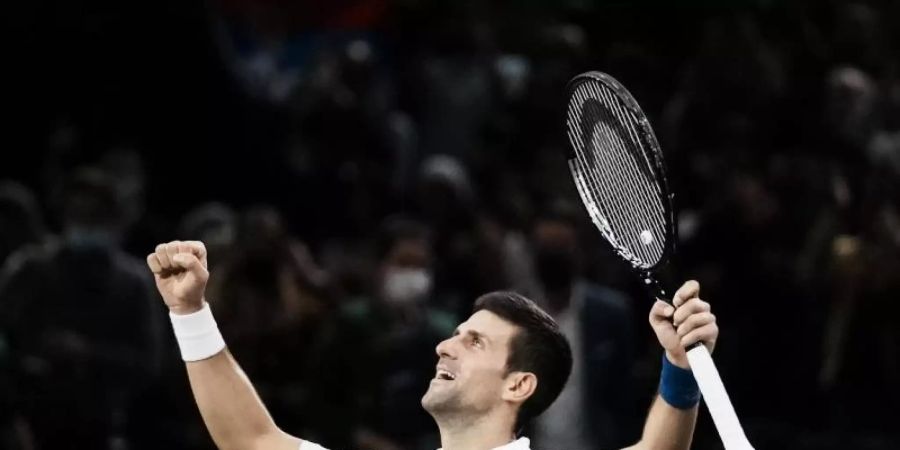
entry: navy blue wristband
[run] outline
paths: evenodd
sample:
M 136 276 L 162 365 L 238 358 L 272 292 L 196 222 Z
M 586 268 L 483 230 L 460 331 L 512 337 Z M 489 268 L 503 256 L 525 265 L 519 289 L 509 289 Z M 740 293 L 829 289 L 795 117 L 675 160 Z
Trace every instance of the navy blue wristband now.
M 690 409 L 696 406 L 699 402 L 701 394 L 695 379 L 691 371 L 676 366 L 669 361 L 664 353 L 662 359 L 663 359 L 659 390 L 660 396 L 670 405 L 678 409 Z

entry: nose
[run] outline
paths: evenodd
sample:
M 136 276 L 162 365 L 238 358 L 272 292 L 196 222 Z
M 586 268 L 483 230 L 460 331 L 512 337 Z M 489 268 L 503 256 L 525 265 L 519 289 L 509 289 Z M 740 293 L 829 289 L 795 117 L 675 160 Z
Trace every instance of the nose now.
M 440 342 L 436 347 L 436 353 L 439 358 L 446 358 L 455 359 L 455 353 L 452 348 L 453 336 Z

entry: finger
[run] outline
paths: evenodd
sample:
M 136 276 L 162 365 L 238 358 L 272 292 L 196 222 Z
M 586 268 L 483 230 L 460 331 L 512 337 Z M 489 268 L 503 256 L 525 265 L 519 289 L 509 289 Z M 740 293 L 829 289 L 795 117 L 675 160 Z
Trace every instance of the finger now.
M 173 258 L 173 263 L 175 267 L 187 270 L 201 277 L 205 277 L 206 272 L 198 258 L 197 258 L 192 253 L 177 253 Z
M 175 243 L 177 250 L 178 254 L 184 253 L 189 254 L 194 254 L 195 249 L 185 241 L 176 241 Z
M 183 241 L 182 244 L 193 254 L 199 259 L 201 263 L 205 264 L 207 256 L 207 251 L 205 245 L 200 241 Z
M 697 342 L 703 342 L 707 344 L 713 344 L 718 336 L 718 327 L 716 323 L 711 323 L 702 327 L 695 329 L 683 337 L 681 339 L 681 344 L 686 347 Z
M 172 264 L 170 259 L 166 250 L 166 244 L 158 244 L 155 250 L 155 253 L 160 264 L 162 270 L 166 270 L 172 268 Z
M 158 274 L 162 272 L 162 267 L 156 254 L 157 253 L 152 253 L 147 256 L 147 263 L 151 270 L 154 274 Z
M 683 337 L 694 330 L 702 327 L 711 323 L 715 323 L 715 316 L 709 312 L 704 312 L 700 313 L 697 313 L 690 316 L 681 324 L 677 328 L 676 332 L 679 337 Z
M 179 253 L 179 241 L 173 241 L 165 245 L 165 252 L 168 256 L 169 260 L 173 267 L 177 267 L 174 261 L 174 257 Z
M 681 306 L 685 302 L 691 298 L 699 296 L 700 286 L 698 282 L 694 280 L 689 280 L 680 287 L 673 296 L 672 301 L 673 305 L 677 308 Z
M 668 304 L 662 301 L 657 300 L 652 307 L 650 311 L 650 322 L 652 323 L 664 321 L 669 322 L 671 318 L 675 311 L 675 308 Z
M 711 310 L 710 304 L 696 297 L 689 300 L 676 309 L 673 318 L 673 322 L 677 327 L 686 320 L 690 316 L 698 313 L 707 312 Z

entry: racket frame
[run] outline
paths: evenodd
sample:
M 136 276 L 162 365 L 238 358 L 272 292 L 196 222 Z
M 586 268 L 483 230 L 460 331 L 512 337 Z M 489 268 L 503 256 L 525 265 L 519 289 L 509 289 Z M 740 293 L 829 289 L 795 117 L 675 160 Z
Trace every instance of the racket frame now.
M 649 164 L 649 168 L 659 187 L 659 199 L 663 206 L 666 220 L 665 233 L 666 240 L 661 257 L 647 269 L 640 267 L 605 236 L 607 243 L 640 274 L 651 296 L 671 303 L 671 300 L 657 280 L 657 274 L 667 264 L 674 253 L 676 241 L 676 224 L 674 218 L 674 197 L 669 188 L 664 161 L 660 147 L 647 118 L 630 92 L 620 83 L 611 76 L 601 72 L 594 71 L 581 74 L 573 78 L 566 86 L 567 98 L 571 100 L 580 84 L 593 80 L 601 83 L 613 92 L 636 119 L 640 146 Z M 686 347 L 687 355 L 701 391 L 726 450 L 754 450 L 746 437 L 713 361 L 706 347 L 698 342 Z M 571 161 L 577 157 L 576 145 L 571 124 L 567 124 L 567 134 L 571 142 L 566 155 L 570 168 L 574 171 Z M 576 186 L 586 206 L 585 193 L 580 186 Z M 596 222 L 596 218 L 588 211 L 592 215 L 591 219 Z
M 572 98 L 579 86 L 586 82 L 595 81 L 610 89 L 636 119 L 639 144 L 644 156 L 649 163 L 649 170 L 659 188 L 659 200 L 663 207 L 665 217 L 664 238 L 666 243 L 663 248 L 663 253 L 656 262 L 646 269 L 639 267 L 625 257 L 640 275 L 645 286 L 653 297 L 671 302 L 663 287 L 658 281 L 658 274 L 674 254 L 676 243 L 677 227 L 674 215 L 674 195 L 670 190 L 665 167 L 665 161 L 658 141 L 646 115 L 632 95 L 623 85 L 610 75 L 596 71 L 589 71 L 576 76 L 567 83 L 566 88 L 567 98 Z M 576 158 L 575 142 L 571 135 L 573 127 L 567 126 L 570 143 L 566 155 L 568 162 Z M 605 239 L 617 254 L 622 254 L 617 245 Z M 585 195 L 579 187 L 579 195 Z M 585 142 L 583 135 L 581 140 Z

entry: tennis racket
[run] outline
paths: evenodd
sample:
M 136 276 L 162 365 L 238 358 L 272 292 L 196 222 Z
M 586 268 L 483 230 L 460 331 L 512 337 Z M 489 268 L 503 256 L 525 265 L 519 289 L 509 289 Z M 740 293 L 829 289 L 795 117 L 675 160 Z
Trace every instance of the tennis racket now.
M 587 72 L 572 79 L 568 84 L 567 131 L 571 146 L 567 153 L 568 164 L 578 191 L 592 221 L 617 254 L 631 265 L 656 298 L 671 302 L 657 279 L 657 273 L 672 256 L 675 240 L 674 211 L 661 150 L 650 124 L 636 101 L 624 87 L 611 76 L 598 72 Z M 697 343 L 688 347 L 687 355 L 692 370 L 725 448 L 729 450 L 753 449 L 745 435 L 709 352 L 704 345 Z

